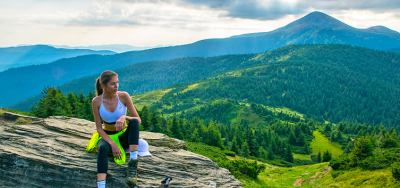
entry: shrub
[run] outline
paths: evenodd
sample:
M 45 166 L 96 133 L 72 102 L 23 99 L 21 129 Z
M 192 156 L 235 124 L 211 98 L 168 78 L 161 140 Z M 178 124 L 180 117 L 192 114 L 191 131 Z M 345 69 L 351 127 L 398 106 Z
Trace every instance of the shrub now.
M 342 171 L 332 171 L 331 174 L 332 177 L 335 178 L 339 176 L 345 172 Z
M 225 155 L 233 157 L 237 156 L 236 155 L 236 153 L 232 151 L 226 150 L 224 150 Z
M 393 178 L 399 181 L 400 181 L 400 164 L 398 163 L 394 163 L 392 166 L 392 174 Z
M 347 156 L 348 155 L 342 155 L 336 158 L 331 159 L 329 165 L 330 166 L 331 166 L 333 170 L 343 169 L 347 169 L 348 164 L 349 160 Z
M 383 155 L 380 155 L 376 156 L 372 156 L 368 157 L 360 162 L 359 165 L 360 166 L 364 169 L 374 170 L 375 169 L 382 169 L 387 167 L 390 166 L 390 161 Z
M 15 121 L 15 124 L 23 124 L 23 125 L 32 123 L 32 120 L 28 119 L 25 119 L 21 117 L 19 118 Z

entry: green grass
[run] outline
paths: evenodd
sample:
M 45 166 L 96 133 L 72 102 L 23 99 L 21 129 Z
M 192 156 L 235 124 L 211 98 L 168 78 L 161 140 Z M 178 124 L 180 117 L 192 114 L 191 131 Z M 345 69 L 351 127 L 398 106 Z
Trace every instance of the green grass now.
M 13 113 L 27 116 L 31 116 L 32 115 L 28 112 L 25 112 L 17 110 L 15 110 L 4 108 L 0 108 L 0 114 L 3 114 L 5 112 L 9 112 Z
M 293 155 L 294 159 L 305 160 L 310 160 L 311 162 L 311 156 L 309 155 L 297 154 L 293 153 Z
M 199 83 L 197 83 L 195 84 L 187 86 L 189 87 L 187 88 L 180 92 L 180 93 L 184 93 L 190 90 L 194 89 L 198 87 Z
M 317 130 L 313 132 L 314 138 L 310 144 L 313 151 L 312 155 L 317 155 L 320 150 L 321 152 L 321 154 L 326 151 L 329 150 L 330 153 L 332 153 L 332 155 L 337 156 L 341 155 L 343 152 L 339 143 L 333 143 L 328 140 L 322 133 Z
M 315 182 L 322 185 L 326 187 L 344 187 L 349 188 L 362 187 L 373 188 L 396 187 L 400 187 L 400 182 L 395 180 L 392 175 L 390 168 L 386 169 L 374 170 L 373 171 L 356 169 L 357 170 L 336 171 L 332 171 L 326 175 L 323 179 L 316 180 Z M 335 178 L 332 177 L 332 174 L 336 174 L 339 175 Z
M 265 171 L 260 173 L 257 180 L 249 179 L 239 179 L 243 184 L 244 187 L 252 188 L 255 187 L 296 187 L 292 185 L 296 180 L 301 178 L 306 179 L 314 175 L 316 172 L 324 170 L 328 163 L 319 163 L 321 164 L 310 165 L 298 166 L 287 168 L 289 167 L 278 167 L 271 165 L 265 164 L 267 165 Z M 325 186 L 316 185 L 315 183 L 309 184 L 308 182 L 302 184 L 302 187 L 323 187 Z
M 144 107 L 142 106 L 149 106 L 153 104 L 154 102 L 159 101 L 160 101 L 163 95 L 168 92 L 172 90 L 173 89 L 159 89 L 161 90 L 156 90 L 146 93 L 132 96 L 132 101 L 135 106 L 136 110 L 140 110 Z

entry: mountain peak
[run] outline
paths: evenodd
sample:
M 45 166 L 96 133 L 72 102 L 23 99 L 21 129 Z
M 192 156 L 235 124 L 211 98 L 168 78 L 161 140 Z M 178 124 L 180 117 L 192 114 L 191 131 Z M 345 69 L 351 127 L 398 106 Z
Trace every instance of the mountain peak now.
M 296 26 L 303 25 L 309 25 L 323 27 L 333 29 L 341 29 L 352 28 L 352 27 L 328 15 L 324 13 L 318 11 L 314 11 L 303 17 L 277 30 L 285 30 Z
M 370 27 L 365 30 L 367 30 L 375 33 L 390 34 L 398 34 L 399 32 L 392 30 L 384 26 L 372 26 L 374 27 Z

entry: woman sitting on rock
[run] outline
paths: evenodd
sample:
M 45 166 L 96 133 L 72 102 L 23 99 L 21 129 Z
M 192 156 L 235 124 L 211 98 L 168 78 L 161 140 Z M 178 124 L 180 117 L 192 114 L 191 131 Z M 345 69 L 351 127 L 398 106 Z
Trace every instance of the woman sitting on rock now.
M 119 144 L 124 148 L 130 148 L 130 159 L 128 163 L 126 180 L 129 185 L 135 185 L 137 182 L 137 171 L 138 161 L 137 157 L 138 151 L 139 127 L 141 120 L 132 102 L 130 95 L 125 92 L 118 92 L 118 75 L 112 71 L 104 71 L 96 81 L 96 88 L 97 96 L 92 101 L 92 108 L 98 134 L 103 138 L 98 141 L 98 150 L 97 169 L 98 167 L 97 181 L 98 187 L 105 187 L 107 171 L 108 169 L 108 154 L 111 149 L 114 158 L 121 159 L 121 155 L 122 153 Z M 114 134 L 122 134 L 116 139 L 118 140 L 112 139 Z M 128 109 L 131 116 L 126 116 L 126 109 Z M 130 120 L 127 126 L 126 120 Z M 102 127 L 102 123 L 104 124 L 104 128 Z

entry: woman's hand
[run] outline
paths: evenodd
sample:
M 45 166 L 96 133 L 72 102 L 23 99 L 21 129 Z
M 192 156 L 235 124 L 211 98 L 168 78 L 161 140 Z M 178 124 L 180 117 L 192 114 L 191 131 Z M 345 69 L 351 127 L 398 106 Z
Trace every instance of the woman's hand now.
M 126 118 L 124 115 L 122 116 L 116 121 L 115 126 L 117 132 L 118 132 L 122 131 L 125 120 L 126 122 Z
M 121 151 L 115 142 L 113 142 L 109 145 L 111 145 L 113 156 L 115 158 L 120 159 L 122 158 L 121 155 L 122 154 Z

